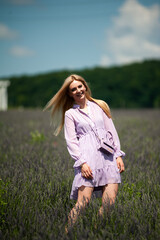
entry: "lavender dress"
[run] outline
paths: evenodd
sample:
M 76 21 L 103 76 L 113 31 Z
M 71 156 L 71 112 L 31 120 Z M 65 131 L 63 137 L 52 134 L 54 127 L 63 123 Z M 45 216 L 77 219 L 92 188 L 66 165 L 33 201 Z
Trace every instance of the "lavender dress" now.
M 71 156 L 75 161 L 74 165 L 75 173 L 75 177 L 73 182 L 72 187 L 70 198 L 76 200 L 78 196 L 78 187 L 85 186 L 94 187 L 94 191 L 105 185 L 111 183 L 120 183 L 121 179 L 118 167 L 117 166 L 116 159 L 119 155 L 123 157 L 126 154 L 120 150 L 120 143 L 118 135 L 111 118 L 109 118 L 99 106 L 95 103 L 91 101 L 87 101 L 87 104 L 89 113 L 87 114 L 77 105 L 65 112 L 65 117 L 64 132 L 68 150 Z M 110 140 L 113 144 L 115 151 L 114 155 L 104 153 L 99 150 L 100 144 L 98 137 L 95 133 L 97 133 L 100 138 L 104 138 L 109 135 Z M 81 175 L 81 164 L 86 162 L 92 170 L 93 175 L 93 179 L 87 179 Z

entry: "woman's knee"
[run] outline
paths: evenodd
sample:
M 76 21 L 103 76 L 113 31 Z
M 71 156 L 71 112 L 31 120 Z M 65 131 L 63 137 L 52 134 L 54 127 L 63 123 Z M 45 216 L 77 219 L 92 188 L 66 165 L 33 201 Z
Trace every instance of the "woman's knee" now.
M 85 204 L 85 205 L 89 203 L 90 200 L 92 195 L 93 189 L 94 188 L 90 187 L 81 186 L 78 191 L 78 198 L 77 202 L 79 202 L 81 204 Z
M 83 200 L 76 201 L 78 202 L 76 204 L 77 208 L 83 209 L 84 208 L 89 204 L 90 200 L 89 198 L 85 198 L 84 196 Z
M 115 202 L 116 197 L 103 197 L 102 200 L 102 206 L 104 206 L 104 207 L 109 205 L 113 205 Z
M 118 189 L 118 184 L 109 184 L 105 186 L 104 185 L 102 199 L 102 203 L 106 205 L 106 204 L 110 204 L 111 205 L 115 203 L 115 201 Z

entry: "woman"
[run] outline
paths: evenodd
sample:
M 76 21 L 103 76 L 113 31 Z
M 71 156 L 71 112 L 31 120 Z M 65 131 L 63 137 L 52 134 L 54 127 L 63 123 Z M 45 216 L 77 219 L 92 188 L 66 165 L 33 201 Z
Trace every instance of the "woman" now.
M 69 215 L 68 222 L 68 228 L 75 223 L 80 212 L 86 205 L 89 201 L 94 190 L 102 190 L 102 205 L 99 210 L 99 214 L 102 215 L 108 204 L 114 204 L 118 189 L 118 185 L 121 181 L 120 173 L 124 171 L 124 164 L 122 158 L 125 154 L 120 149 L 120 142 L 116 130 L 112 121 L 109 107 L 104 101 L 95 99 L 91 97 L 91 92 L 85 80 L 80 76 L 74 74 L 69 76 L 55 96 L 51 99 L 46 108 L 52 107 L 52 114 L 54 115 L 57 110 L 62 109 L 62 121 L 56 133 L 57 135 L 59 133 L 64 125 L 64 132 L 68 150 L 71 156 L 75 161 L 74 165 L 75 173 L 75 177 L 72 186 L 70 198 L 78 200 Z M 114 153 L 104 152 L 100 150 L 101 139 L 105 139 L 108 138 L 111 144 L 114 149 Z

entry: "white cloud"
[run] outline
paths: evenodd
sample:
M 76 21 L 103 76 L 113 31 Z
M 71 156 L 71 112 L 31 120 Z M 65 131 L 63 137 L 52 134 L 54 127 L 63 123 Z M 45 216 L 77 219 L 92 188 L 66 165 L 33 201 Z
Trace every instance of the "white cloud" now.
M 160 58 L 160 5 L 153 5 L 149 7 L 142 6 L 137 0 L 126 0 L 123 6 L 119 10 L 119 15 L 113 18 L 113 25 L 106 32 L 106 37 L 104 45 L 104 53 L 102 57 L 100 62 L 102 66 L 106 66 L 116 64 L 123 64 L 150 58 Z
M 17 37 L 18 35 L 18 33 L 17 32 L 12 30 L 7 26 L 4 24 L 0 23 L 0 39 L 13 39 Z
M 100 66 L 101 65 L 102 66 L 106 66 L 110 64 L 110 58 L 105 55 L 104 54 L 101 58 Z
M 17 57 L 26 57 L 35 55 L 35 52 L 25 47 L 19 46 L 15 46 L 10 49 L 10 54 Z

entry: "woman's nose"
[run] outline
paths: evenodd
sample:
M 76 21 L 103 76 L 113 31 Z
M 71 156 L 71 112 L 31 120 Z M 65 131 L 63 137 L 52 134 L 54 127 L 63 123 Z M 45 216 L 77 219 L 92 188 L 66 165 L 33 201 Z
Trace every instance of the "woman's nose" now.
M 77 92 L 80 92 L 81 91 L 78 87 L 77 90 Z

